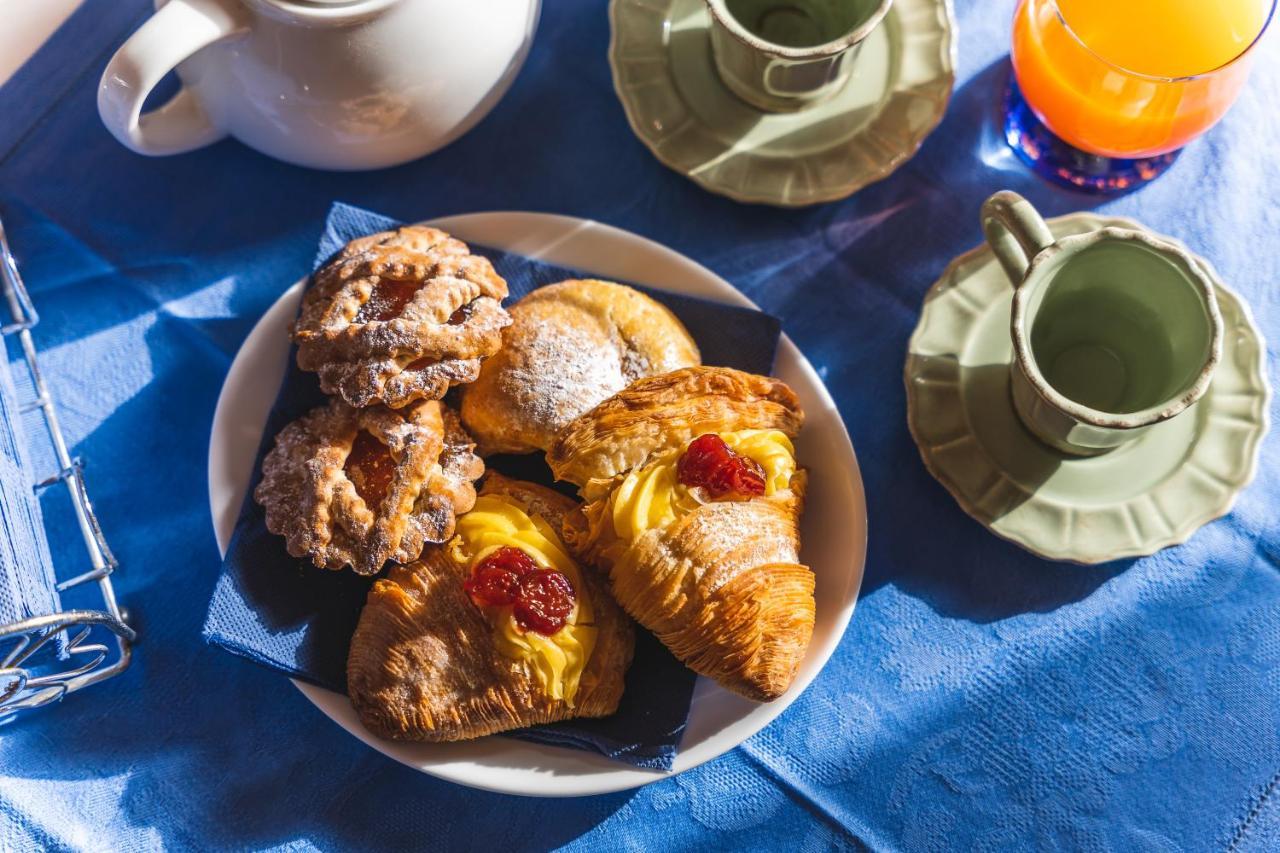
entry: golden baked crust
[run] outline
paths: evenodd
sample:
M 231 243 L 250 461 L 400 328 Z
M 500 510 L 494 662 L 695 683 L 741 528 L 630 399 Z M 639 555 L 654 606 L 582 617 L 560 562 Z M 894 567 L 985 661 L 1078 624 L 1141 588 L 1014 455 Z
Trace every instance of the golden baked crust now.
M 452 385 L 469 382 L 478 377 L 481 361 L 501 347 L 501 331 L 511 320 L 500 305 L 508 287 L 486 258 L 471 254 L 467 246 L 436 228 L 410 226 L 354 240 L 314 275 L 292 333 L 298 345 L 298 366 L 317 373 L 324 392 L 342 396 L 349 404 L 359 407 L 380 403 L 397 408 L 416 400 L 442 398 Z
M 814 576 L 800 561 L 799 520 L 803 510 L 807 472 L 797 467 L 786 488 L 746 500 L 705 501 L 666 526 L 649 528 L 621 548 L 612 533 L 612 493 L 628 470 L 644 465 L 654 455 L 682 448 L 699 435 L 754 429 L 779 430 L 793 438 L 804 419 L 794 394 L 780 381 L 720 368 L 695 368 L 641 381 L 579 418 L 559 437 L 549 458 L 558 476 L 581 484 L 590 501 L 566 519 L 563 538 L 577 557 L 607 567 L 614 597 L 635 620 L 653 632 L 686 666 L 757 702 L 775 699 L 791 685 L 811 638 L 815 615 Z
M 444 403 L 438 402 L 444 428 L 443 443 L 437 462 L 431 467 L 428 479 L 409 515 L 400 545 L 391 558 L 403 564 L 417 558 L 426 544 L 443 543 L 453 536 L 457 516 L 470 510 L 474 505 L 476 497 L 475 482 L 486 472 L 483 460 L 476 455 L 474 442 L 464 429 L 456 411 Z
M 455 741 L 568 718 L 607 716 L 615 711 L 623 691 L 625 673 L 631 662 L 634 640 L 632 624 L 589 571 L 581 573 L 590 590 L 598 633 L 595 646 L 580 681 L 574 707 L 547 697 L 526 665 L 501 655 L 493 641 L 490 625 L 462 588 L 469 570 L 449 557 L 445 547 L 432 547 L 414 565 L 394 567 L 373 586 L 353 637 L 348 660 L 348 692 L 365 727 L 383 738 L 418 741 Z M 510 495 L 557 528 L 576 502 L 550 490 L 490 473 L 481 492 Z
M 264 460 L 262 478 L 254 492 L 255 500 L 265 508 L 267 529 L 285 537 L 290 555 L 310 558 L 317 567 L 337 570 L 349 565 L 359 574 L 376 574 L 389 558 L 402 562 L 416 559 L 426 542 L 441 542 L 452 535 L 456 514 L 469 510 L 476 500 L 473 483 L 485 470 L 455 412 L 437 401 L 420 401 L 396 411 L 383 406 L 355 409 L 337 398 L 283 427 Z M 385 447 L 395 468 L 379 506 L 369 507 L 358 491 L 363 469 L 346 465 L 361 430 Z
M 583 415 L 558 434 L 546 457 L 556 477 L 582 487 L 594 480 L 608 480 L 639 465 L 654 454 L 686 445 L 701 433 L 753 429 L 777 429 L 794 439 L 803 424 L 804 416 L 795 393 L 781 380 L 721 367 L 692 367 L 640 380 Z
M 813 571 L 799 562 L 799 521 L 803 508 L 806 473 L 798 469 L 787 490 L 749 500 L 709 502 L 665 528 L 647 530 L 631 545 L 626 568 L 610 560 L 599 546 L 602 521 L 610 506 L 607 494 L 570 516 L 563 531 L 566 543 L 578 558 L 608 567 L 613 596 L 636 621 L 648 629 L 684 664 L 735 692 L 757 701 L 775 700 L 790 686 L 811 638 L 815 615 Z
M 503 348 L 482 365 L 478 379 L 464 389 L 460 408 L 464 423 L 476 439 L 481 453 L 522 453 L 549 448 L 556 433 L 581 414 L 638 379 L 701 363 L 698 348 L 678 319 L 667 308 L 631 287 L 599 280 L 570 280 L 537 289 L 510 308 L 512 324 L 502 332 Z

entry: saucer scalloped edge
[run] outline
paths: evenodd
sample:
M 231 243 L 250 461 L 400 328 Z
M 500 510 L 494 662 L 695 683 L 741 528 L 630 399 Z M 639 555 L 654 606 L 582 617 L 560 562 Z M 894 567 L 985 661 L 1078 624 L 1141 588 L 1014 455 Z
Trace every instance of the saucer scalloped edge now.
M 765 113 L 741 101 L 722 84 L 711 56 L 705 0 L 610 0 L 611 41 L 609 55 L 615 89 L 634 132 L 661 162 L 707 189 L 739 201 L 798 207 L 842 198 L 890 174 L 913 155 L 942 118 L 953 89 L 956 60 L 956 26 L 950 0 L 896 0 L 885 19 L 862 44 L 852 79 L 843 90 L 822 103 L 793 113 Z
M 1040 444 L 1020 425 L 1009 398 L 1009 364 L 1013 357 L 1008 327 L 1013 290 L 987 247 L 981 246 L 955 259 L 926 294 L 919 323 L 911 338 L 904 374 L 910 430 L 928 470 L 948 489 L 962 509 L 993 532 L 1045 558 L 1088 564 L 1146 555 L 1187 540 L 1198 528 L 1226 514 L 1256 473 L 1260 443 L 1268 430 L 1270 393 L 1266 372 L 1266 345 L 1246 303 L 1223 283 L 1205 259 L 1196 259 L 1215 286 L 1225 327 L 1223 356 L 1208 394 L 1190 411 L 1156 427 L 1124 447 L 1095 458 L 1069 458 Z M 1079 213 L 1048 220 L 1056 237 L 1112 226 L 1153 232 L 1133 220 Z

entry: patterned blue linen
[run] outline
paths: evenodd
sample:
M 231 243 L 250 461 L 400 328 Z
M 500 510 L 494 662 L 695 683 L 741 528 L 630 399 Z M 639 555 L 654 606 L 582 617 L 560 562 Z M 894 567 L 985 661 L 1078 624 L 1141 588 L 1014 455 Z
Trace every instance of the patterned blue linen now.
M 1239 104 L 1162 178 L 1132 195 L 1105 200 L 1048 187 L 1012 161 L 994 123 L 1004 78 L 1012 0 L 961 0 L 958 88 L 943 124 L 898 173 L 842 202 L 794 212 L 738 204 L 709 194 L 661 166 L 632 135 L 610 86 L 605 4 L 576 0 L 547 3 L 529 62 L 499 108 L 459 141 L 425 161 L 370 174 L 325 174 L 281 165 L 230 141 L 190 155 L 152 160 L 131 155 L 112 140 L 94 116 L 95 82 L 110 52 L 149 11 L 148 0 L 88 4 L 0 94 L 0 203 L 44 318 L 38 333 L 76 451 L 87 458 L 103 525 L 121 561 L 118 592 L 138 615 L 143 636 L 130 672 L 0 733 L 0 848 L 172 849 L 317 848 L 541 849 L 1021 849 L 1274 851 L 1280 845 L 1280 459 L 1274 437 L 1265 442 L 1258 479 L 1227 516 L 1166 553 L 1089 568 L 1043 561 L 985 532 L 925 473 L 906 428 L 901 366 L 923 294 L 952 256 L 980 242 L 978 205 L 994 189 L 1016 189 L 1048 215 L 1088 208 L 1132 216 L 1190 243 L 1252 304 L 1263 331 L 1280 341 L 1280 55 L 1272 31 Z M 860 603 L 839 649 L 813 685 L 767 729 L 718 760 L 639 790 L 570 801 L 532 801 L 462 789 L 399 766 L 346 735 L 275 674 L 205 646 L 199 632 L 219 564 L 206 501 L 207 426 L 230 359 L 257 318 L 311 263 L 316 229 L 334 198 L 405 219 L 491 209 L 537 209 L 598 219 L 651 237 L 713 268 L 774 314 L 823 375 L 846 419 L 866 478 L 872 543 Z

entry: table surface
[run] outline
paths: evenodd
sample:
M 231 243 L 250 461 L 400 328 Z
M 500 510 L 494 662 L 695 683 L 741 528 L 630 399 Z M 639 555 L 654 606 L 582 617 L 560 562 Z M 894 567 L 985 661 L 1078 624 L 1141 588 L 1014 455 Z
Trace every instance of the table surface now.
M 1006 76 L 1011 0 L 957 0 L 960 42 L 956 92 L 944 122 L 900 172 L 844 201 L 793 212 L 740 204 L 711 195 L 661 166 L 632 135 L 609 82 L 605 4 L 583 0 L 547 3 L 528 63 L 499 107 L 458 143 L 415 164 L 368 174 L 329 174 L 282 166 L 231 140 L 182 157 L 145 159 L 123 150 L 95 119 L 95 83 L 113 49 L 147 16 L 151 0 L 85 5 L 0 92 L 0 208 L 43 319 L 36 333 L 70 440 L 89 463 L 89 486 L 121 566 L 116 589 L 138 620 L 142 639 L 129 672 L 0 732 L 0 849 L 662 848 L 1280 850 L 1280 525 L 1280 458 L 1269 438 L 1258 478 L 1231 513 L 1181 546 L 1148 558 L 1085 568 L 1043 561 L 983 531 L 926 472 L 906 429 L 901 363 L 924 294 L 952 257 L 979 242 L 978 206 L 995 189 L 1016 189 L 1049 216 L 1086 208 L 1135 218 L 1189 242 L 1251 303 L 1262 330 L 1280 341 L 1280 254 L 1280 62 L 1272 32 L 1239 104 L 1155 184 L 1106 200 L 1050 187 L 1026 172 L 1003 145 L 994 117 Z M 721 759 L 641 790 L 566 802 L 532 801 L 465 790 L 400 767 L 334 727 L 278 676 L 203 645 L 199 632 L 219 565 L 206 499 L 207 430 L 226 368 L 257 317 L 308 268 L 325 211 L 337 199 L 408 220 L 480 210 L 536 209 L 600 220 L 650 237 L 706 264 L 776 316 L 823 376 L 848 425 L 867 483 L 871 539 L 862 599 L 839 649 L 811 687 L 769 727 Z

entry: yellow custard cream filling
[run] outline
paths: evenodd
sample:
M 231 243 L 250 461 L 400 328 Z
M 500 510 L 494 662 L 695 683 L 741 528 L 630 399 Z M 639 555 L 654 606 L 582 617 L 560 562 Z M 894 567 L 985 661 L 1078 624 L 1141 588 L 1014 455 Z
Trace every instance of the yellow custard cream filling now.
M 639 469 L 632 471 L 614 491 L 610 499 L 611 517 L 614 535 L 628 543 L 647 530 L 664 527 L 696 508 L 700 504 L 687 487 L 678 482 L 677 466 L 684 449 L 667 453 Z M 751 458 L 763 467 L 766 480 L 766 496 L 788 488 L 796 467 L 793 444 L 785 434 L 776 430 L 743 430 L 718 434 L 735 453 Z
M 563 627 L 553 635 L 545 636 L 535 631 L 526 631 L 517 624 L 510 607 L 484 607 L 494 630 L 494 639 L 501 653 L 515 660 L 528 662 L 546 696 L 573 706 L 580 679 L 596 643 L 593 608 L 578 566 L 568 555 L 556 531 L 540 516 L 530 516 L 515 500 L 503 495 L 483 495 L 478 498 L 473 510 L 458 518 L 456 535 L 450 545 L 452 557 L 470 569 L 498 548 L 508 546 L 519 548 L 531 557 L 540 567 L 561 572 L 568 578 L 575 592 L 575 605 Z

